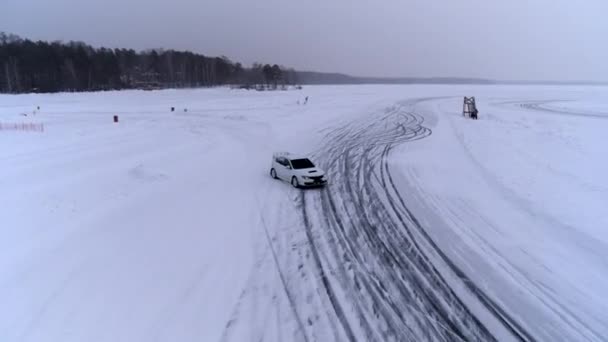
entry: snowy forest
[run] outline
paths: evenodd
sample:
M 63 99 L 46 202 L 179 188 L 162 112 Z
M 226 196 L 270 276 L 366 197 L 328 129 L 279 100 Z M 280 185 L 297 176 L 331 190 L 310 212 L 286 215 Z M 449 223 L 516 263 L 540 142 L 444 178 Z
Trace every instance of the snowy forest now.
M 139 52 L 129 49 L 96 48 L 81 42 L 55 42 L 33 41 L 14 35 L 0 32 L 0 93 L 59 92 L 72 92 L 129 89 L 152 89 L 219 86 L 224 85 L 235 85 L 247 88 L 275 89 L 297 83 L 297 72 L 275 65 L 256 63 L 247 68 L 224 57 L 211 57 L 186 51 L 179 51 L 156 49 Z

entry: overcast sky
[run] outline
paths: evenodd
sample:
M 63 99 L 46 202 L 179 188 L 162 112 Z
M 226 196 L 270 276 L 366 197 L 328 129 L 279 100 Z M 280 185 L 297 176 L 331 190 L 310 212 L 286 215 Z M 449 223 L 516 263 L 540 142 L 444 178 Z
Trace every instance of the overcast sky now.
M 380 0 L 153 0 L 0 0 L 0 30 L 37 40 L 79 40 L 97 46 L 134 48 L 138 50 L 157 47 L 190 50 L 213 56 L 224 55 L 248 65 L 255 61 L 277 63 L 303 70 L 332 71 L 362 76 L 399 76 L 428 77 L 441 76 L 474 77 L 510 80 L 575 80 L 608 81 L 608 0 L 602 0 Z

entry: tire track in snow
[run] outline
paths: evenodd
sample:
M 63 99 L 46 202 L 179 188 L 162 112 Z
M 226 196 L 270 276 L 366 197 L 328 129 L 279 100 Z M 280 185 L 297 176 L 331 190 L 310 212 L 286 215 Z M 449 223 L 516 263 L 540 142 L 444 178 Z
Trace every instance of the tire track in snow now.
M 261 220 L 264 230 L 265 236 L 272 254 L 273 260 L 275 264 L 277 272 L 281 281 L 282 286 L 284 290 L 289 303 L 290 309 L 292 312 L 305 342 L 308 342 L 308 337 L 306 333 L 302 319 L 298 312 L 296 303 L 289 289 L 287 281 L 283 271 L 282 271 L 276 251 L 272 243 L 272 240 L 266 224 L 262 216 Z
M 426 341 L 482 341 L 495 340 L 494 336 L 468 309 L 435 266 L 436 261 L 448 268 L 477 299 L 491 313 L 519 340 L 528 341 L 535 340 L 520 325 L 470 281 L 462 271 L 442 253 L 406 206 L 391 177 L 387 158 L 392 148 L 399 144 L 426 138 L 432 134 L 431 130 L 423 126 L 424 118 L 410 111 L 418 103 L 430 99 L 420 99 L 399 104 L 386 110 L 381 117 L 373 116 L 327 132 L 325 148 L 318 153 L 318 159 L 331 177 L 332 184 L 326 189 L 315 192 L 303 192 L 300 197 L 303 218 L 315 265 L 322 284 L 349 341 L 355 339 L 355 331 L 361 332 L 365 340 Z M 313 232 L 318 234 L 317 239 L 323 239 L 324 244 L 316 242 Z M 318 252 L 324 245 L 328 252 Z M 335 269 L 326 269 L 327 265 L 334 265 Z M 330 257 L 337 260 L 323 260 Z M 335 276 L 327 277 L 328 272 Z
M 356 341 L 355 336 L 350 326 L 347 321 L 341 305 L 338 301 L 331 283 L 329 281 L 326 274 L 319 255 L 319 252 L 315 245 L 315 241 L 308 218 L 306 207 L 306 198 L 303 192 L 300 197 L 302 210 L 307 237 L 310 245 L 314 263 L 320 273 L 319 275 L 324 289 L 331 303 L 333 309 L 349 341 Z
M 570 116 L 581 117 L 585 117 L 597 119 L 608 119 L 608 113 L 590 112 L 580 112 L 567 109 L 564 109 L 548 107 L 547 105 L 554 103 L 561 102 L 570 102 L 565 100 L 545 100 L 543 101 L 537 100 L 535 101 L 510 101 L 498 103 L 495 103 L 495 105 L 503 106 L 508 105 L 515 105 L 530 111 L 542 112 L 561 115 Z

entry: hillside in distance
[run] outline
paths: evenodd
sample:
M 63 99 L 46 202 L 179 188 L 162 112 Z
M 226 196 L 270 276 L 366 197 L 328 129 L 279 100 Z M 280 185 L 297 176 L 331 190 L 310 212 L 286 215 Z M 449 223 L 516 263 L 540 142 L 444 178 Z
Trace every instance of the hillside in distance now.
M 496 84 L 499 82 L 491 80 L 472 78 L 442 77 L 423 78 L 411 77 L 360 77 L 339 73 L 328 73 L 309 71 L 297 71 L 298 81 L 303 84 L 316 84 L 320 85 L 337 84 Z
M 319 85 L 329 85 L 386 84 L 398 85 L 411 84 L 444 84 L 465 85 L 469 84 L 474 85 L 570 85 L 586 85 L 597 86 L 608 85 L 608 82 L 602 82 L 582 80 L 565 81 L 547 80 L 497 80 L 481 78 L 463 77 L 359 77 L 341 73 L 306 71 L 297 71 L 298 82 L 302 84 Z

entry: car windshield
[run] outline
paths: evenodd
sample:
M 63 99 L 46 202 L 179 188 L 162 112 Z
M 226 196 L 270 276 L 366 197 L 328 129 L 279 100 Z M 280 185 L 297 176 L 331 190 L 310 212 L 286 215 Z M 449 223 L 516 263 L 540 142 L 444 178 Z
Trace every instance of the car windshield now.
M 294 169 L 304 169 L 313 168 L 316 166 L 308 159 L 295 159 L 290 161 Z

